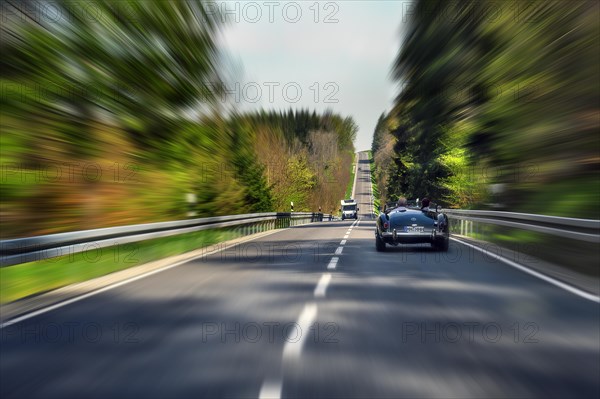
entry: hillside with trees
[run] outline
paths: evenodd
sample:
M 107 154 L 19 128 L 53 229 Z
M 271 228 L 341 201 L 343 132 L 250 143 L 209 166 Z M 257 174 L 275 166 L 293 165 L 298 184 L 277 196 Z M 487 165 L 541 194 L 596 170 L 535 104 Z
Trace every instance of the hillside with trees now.
M 2 94 L 0 102 L 2 165 L 0 214 L 2 218 L 2 238 L 53 233 L 83 229 L 216 215 L 266 211 L 289 211 L 289 201 L 294 201 L 296 211 L 334 211 L 350 177 L 346 165 L 351 162 L 357 127 L 352 120 L 329 112 L 318 114 L 305 110 L 238 114 L 221 101 L 227 73 L 216 39 L 223 26 L 222 17 L 199 2 L 149 0 L 94 3 L 95 16 L 74 13 L 70 2 L 53 2 L 61 18 L 44 18 L 39 2 L 7 2 L 0 41 Z

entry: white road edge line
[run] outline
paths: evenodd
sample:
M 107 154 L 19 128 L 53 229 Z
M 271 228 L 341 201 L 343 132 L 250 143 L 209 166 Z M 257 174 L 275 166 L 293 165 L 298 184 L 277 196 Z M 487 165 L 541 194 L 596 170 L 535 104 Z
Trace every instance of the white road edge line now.
M 47 307 L 23 315 L 0 324 L 0 330 L 6 327 L 34 317 L 62 307 L 79 301 L 113 289 L 170 269 L 195 260 L 214 254 L 218 253 L 226 249 L 231 249 L 231 247 L 227 248 L 223 248 L 185 260 L 133 277 L 117 283 L 112 284 L 94 291 L 74 297 Z M 233 245 L 233 247 L 244 243 L 253 241 L 257 239 L 287 230 L 287 229 L 279 229 L 267 234 L 247 240 L 239 242 Z
M 342 246 L 346 244 L 347 240 L 345 239 L 341 241 L 340 244 L 341 246 L 342 244 Z
M 507 264 L 526 273 L 538 278 L 558 287 L 570 292 L 583 298 L 600 304 L 600 297 L 594 295 L 563 282 L 526 267 L 499 255 L 489 252 L 484 249 L 461 240 L 451 237 L 451 239 L 462 244 L 482 252 Z
M 324 273 L 321 277 L 314 291 L 314 296 L 318 298 L 320 298 L 325 297 L 327 288 L 331 280 L 332 276 L 330 273 Z
M 301 353 L 304 343 L 309 335 L 308 333 L 311 325 L 314 321 L 317 315 L 317 305 L 313 302 L 305 304 L 304 308 L 299 317 L 296 323 L 299 329 L 293 329 L 294 341 L 291 340 L 292 337 L 288 337 L 284 346 L 283 353 L 283 358 L 284 362 L 292 360 L 296 360 L 300 358 Z M 298 334 L 300 334 L 299 339 L 296 339 Z
M 332 270 L 332 269 L 336 269 L 337 263 L 339 259 L 339 257 L 332 257 L 332 258 L 329 263 L 327 267 L 327 269 Z
M 337 248 L 335 252 L 335 255 L 341 255 L 341 254 L 343 250 L 343 246 L 342 248 L 341 246 Z

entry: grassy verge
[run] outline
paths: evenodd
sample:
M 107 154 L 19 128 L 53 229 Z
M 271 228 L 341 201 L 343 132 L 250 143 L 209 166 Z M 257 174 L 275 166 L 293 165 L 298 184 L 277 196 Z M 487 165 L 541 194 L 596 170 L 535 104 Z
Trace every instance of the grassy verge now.
M 357 160 L 356 153 L 354 153 L 353 156 L 353 161 L 351 165 L 351 175 L 350 180 L 347 186 L 345 196 L 344 198 L 347 199 L 352 197 L 352 191 L 355 177 L 356 165 L 355 167 Z
M 368 153 L 369 157 L 371 181 L 372 185 L 372 189 L 374 201 L 374 207 L 375 213 L 381 207 L 380 201 L 380 193 L 377 185 L 376 178 L 376 173 L 374 161 L 372 154 L 372 151 L 369 150 Z
M 553 264 L 560 265 L 595 278 L 600 278 L 600 270 L 597 266 L 600 262 L 600 254 L 597 250 L 597 244 L 576 240 L 564 238 L 542 233 L 482 223 L 473 224 L 473 231 L 468 233 L 467 236 L 530 256 L 529 261 L 534 262 L 536 258 Z M 450 216 L 451 232 L 460 233 L 460 221 L 455 219 Z M 494 247 L 490 247 L 489 251 L 494 252 Z
M 0 304 L 6 303 L 59 288 L 71 284 L 81 282 L 152 261 L 206 247 L 221 242 L 239 237 L 243 235 L 238 229 L 223 229 L 207 230 L 196 232 L 104 248 L 94 248 L 92 243 L 89 251 L 7 267 L 0 268 Z

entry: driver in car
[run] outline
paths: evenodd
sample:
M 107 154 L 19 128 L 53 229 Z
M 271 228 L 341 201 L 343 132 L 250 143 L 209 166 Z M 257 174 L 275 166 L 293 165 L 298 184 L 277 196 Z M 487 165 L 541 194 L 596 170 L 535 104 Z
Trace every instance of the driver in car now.
M 400 209 L 401 208 L 405 208 L 408 206 L 408 202 L 406 198 L 404 197 L 400 197 L 397 202 L 395 208 L 390 211 L 395 211 Z

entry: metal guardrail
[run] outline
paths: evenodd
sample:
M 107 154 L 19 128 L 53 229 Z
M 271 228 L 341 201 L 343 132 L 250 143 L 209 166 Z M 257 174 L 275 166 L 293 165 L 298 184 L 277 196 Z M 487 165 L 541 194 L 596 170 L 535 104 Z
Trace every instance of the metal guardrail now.
M 451 217 L 451 219 L 456 219 L 461 221 L 459 228 L 461 235 L 466 235 L 473 230 L 473 223 L 491 224 L 515 228 L 543 233 L 578 240 L 595 243 L 600 243 L 600 220 L 594 220 L 520 213 L 496 211 L 443 209 L 442 211 Z
M 468 215 L 477 216 L 498 217 L 508 219 L 513 219 L 529 221 L 533 221 L 546 224 L 551 224 L 563 226 L 572 226 L 585 229 L 594 229 L 600 231 L 600 220 L 595 220 L 563 217 L 521 213 L 513 212 L 479 210 L 476 210 L 443 209 L 445 213 L 457 215 Z
M 262 231 L 301 224 L 335 219 L 333 215 L 318 213 L 263 213 L 236 215 L 154 223 L 114 227 L 5 240 L 0 240 L 0 267 L 9 266 L 112 246 L 205 230 L 236 226 L 245 227 L 251 232 Z M 474 210 L 445 209 L 442 211 L 461 224 L 453 231 L 465 235 L 472 233 L 474 223 L 491 224 L 539 232 L 572 239 L 595 243 L 600 243 L 600 220 L 592 220 L 510 212 Z
M 134 225 L 95 229 L 15 239 L 0 240 L 0 267 L 15 265 L 34 261 L 77 253 L 112 246 L 205 230 L 236 226 L 246 227 L 249 232 L 255 232 L 327 220 L 332 221 L 332 215 L 319 213 L 263 213 L 236 215 Z

